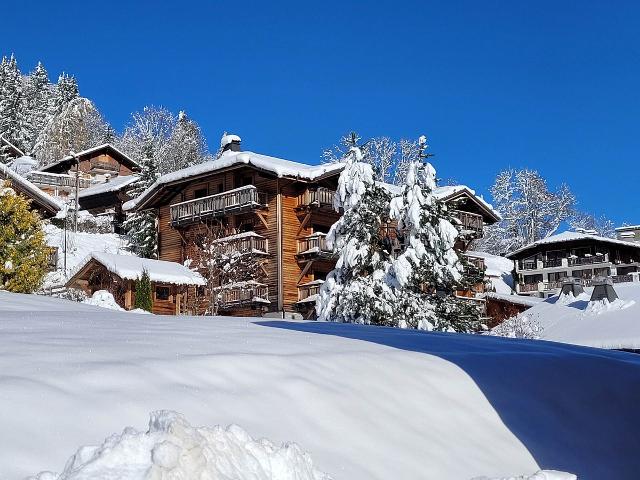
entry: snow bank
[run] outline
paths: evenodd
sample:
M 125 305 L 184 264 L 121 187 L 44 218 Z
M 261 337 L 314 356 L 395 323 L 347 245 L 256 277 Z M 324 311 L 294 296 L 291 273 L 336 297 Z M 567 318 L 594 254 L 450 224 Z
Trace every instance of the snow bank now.
M 66 459 L 78 448 L 121 430 L 124 424 L 146 432 L 145 419 L 152 410 L 180 411 L 195 425 L 240 425 L 255 437 L 267 437 L 277 445 L 290 440 L 299 443 L 312 456 L 315 467 L 337 479 L 359 480 L 418 479 L 459 480 L 485 475 L 498 477 L 553 468 L 578 474 L 580 480 L 635 479 L 640 468 L 637 400 L 640 396 L 640 356 L 550 342 L 518 340 L 472 335 L 440 334 L 343 324 L 242 318 L 167 317 L 135 315 L 47 297 L 0 292 L 0 479 L 18 480 L 41 470 L 63 471 Z
M 476 257 L 484 259 L 486 269 L 485 274 L 489 279 L 497 294 L 509 294 L 513 292 L 515 288 L 512 273 L 514 266 L 513 261 L 507 258 L 479 251 L 467 251 L 467 256 Z
M 507 477 L 494 478 L 484 477 L 477 477 L 471 480 L 577 480 L 576 476 L 568 473 L 550 470 L 544 470 L 536 473 L 532 475 L 526 475 Z
M 83 303 L 113 310 L 120 311 L 124 311 L 124 309 L 118 305 L 111 293 L 105 290 L 97 290 L 92 296 L 83 301 Z
M 554 296 L 541 302 L 514 318 L 495 328 L 492 332 L 503 335 L 510 325 L 534 331 L 533 337 L 526 337 L 608 349 L 640 349 L 640 283 L 614 284 L 614 288 L 620 298 L 613 302 L 589 302 L 593 288 L 589 287 L 580 296 L 566 295 Z
M 171 411 L 158 411 L 151 414 L 148 431 L 140 432 L 128 426 L 121 435 L 114 435 L 106 439 L 101 446 L 82 446 L 69 460 L 60 476 L 44 471 L 31 480 L 107 480 L 116 478 L 126 480 L 186 479 L 215 480 L 219 479 L 250 480 L 331 480 L 328 476 L 315 469 L 310 457 L 297 444 L 287 443 L 279 447 L 265 439 L 255 440 L 239 426 L 232 425 L 225 429 L 219 426 L 211 428 L 191 426 L 182 415 Z

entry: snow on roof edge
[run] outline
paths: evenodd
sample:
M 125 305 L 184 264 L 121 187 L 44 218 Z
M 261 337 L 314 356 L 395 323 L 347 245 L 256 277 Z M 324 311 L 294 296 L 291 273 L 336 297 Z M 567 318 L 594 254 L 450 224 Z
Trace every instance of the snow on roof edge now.
M 141 165 L 119 149 L 110 143 L 105 143 L 100 145 L 92 147 L 76 153 L 74 155 L 78 157 L 89 154 L 104 148 L 111 148 L 119 154 L 128 160 L 137 167 L 141 168 Z M 60 159 L 52 162 L 40 168 L 39 171 L 43 171 L 59 164 L 73 159 L 74 157 L 72 155 L 68 155 Z
M 566 242 L 586 239 L 617 244 L 636 248 L 640 248 L 640 242 L 627 241 L 596 235 L 579 233 L 570 231 L 567 231 L 542 239 L 536 241 L 522 247 L 506 255 L 506 258 L 512 258 L 516 255 L 534 247 L 541 245 Z
M 39 188 L 34 184 L 16 172 L 12 170 L 7 166 L 3 164 L 0 164 L 5 177 L 11 177 L 11 180 L 16 182 L 23 188 L 39 199 L 43 203 L 49 206 L 57 212 L 63 211 L 63 206 L 51 196 Z

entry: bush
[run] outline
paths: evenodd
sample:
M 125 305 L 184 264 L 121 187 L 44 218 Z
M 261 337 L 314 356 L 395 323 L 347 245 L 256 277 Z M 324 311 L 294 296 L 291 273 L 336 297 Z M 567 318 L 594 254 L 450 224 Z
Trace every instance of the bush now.
M 151 283 L 148 272 L 144 269 L 142 275 L 143 276 L 135 280 L 135 298 L 134 307 L 142 309 L 151 313 L 153 304 Z
M 13 292 L 22 293 L 31 293 L 37 290 L 41 286 L 46 273 L 48 252 L 40 217 L 36 212 L 30 210 L 28 200 L 17 194 L 10 188 L 0 186 L 0 288 Z

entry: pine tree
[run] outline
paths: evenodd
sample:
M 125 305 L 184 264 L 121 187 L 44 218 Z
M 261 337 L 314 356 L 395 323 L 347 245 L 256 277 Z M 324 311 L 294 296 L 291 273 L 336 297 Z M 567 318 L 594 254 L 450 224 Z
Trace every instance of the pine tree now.
M 345 161 L 345 167 L 339 178 L 338 188 L 335 197 L 335 209 L 345 211 L 342 216 L 331 228 L 326 239 L 327 245 L 339 254 L 335 269 L 328 276 L 320 291 L 316 309 L 320 320 L 385 325 L 393 325 L 393 302 L 392 293 L 386 281 L 387 272 L 390 265 L 390 253 L 380 234 L 382 225 L 387 219 L 390 199 L 387 191 L 375 183 L 372 165 L 363 162 L 363 152 L 356 146 L 352 146 Z
M 8 186 L 0 187 L 0 289 L 21 293 L 31 293 L 41 286 L 46 270 L 48 249 L 45 243 L 44 234 L 39 216 L 29 209 L 29 201 L 18 195 Z
M 27 123 L 25 143 L 25 152 L 28 153 L 32 152 L 39 135 L 44 129 L 49 119 L 50 106 L 52 99 L 52 88 L 48 78 L 48 74 L 42 63 L 38 62 L 36 68 L 25 79 L 24 84 L 25 114 L 27 118 Z
M 436 187 L 436 172 L 431 164 L 422 162 L 426 157 L 426 137 L 420 137 L 418 157 L 408 165 L 404 184 L 400 193 L 391 200 L 390 214 L 397 222 L 398 235 L 405 239 L 405 249 L 393 262 L 390 272 L 391 284 L 396 285 L 397 315 L 401 326 L 431 330 L 466 332 L 473 330 L 479 318 L 478 310 L 467 308 L 467 304 L 455 297 L 455 292 L 462 284 L 464 276 L 463 264 L 454 248 L 459 233 L 454 224 L 446 205 L 435 197 L 433 192 Z
M 12 55 L 9 59 L 3 58 L 0 64 L 0 132 L 6 139 L 19 148 L 24 150 L 25 146 L 27 121 L 26 122 L 22 78 L 15 57 Z
M 152 209 L 147 211 L 129 213 L 123 223 L 123 228 L 129 240 L 131 251 L 142 257 L 149 258 L 157 258 L 157 231 L 156 227 L 157 215 Z M 159 175 L 156 163 L 153 157 L 152 146 L 148 145 L 146 152 L 147 154 L 140 163 L 141 167 L 140 179 L 133 185 L 130 191 L 130 195 L 134 198 L 138 196 L 158 179 Z
M 145 268 L 142 273 L 142 276 L 136 279 L 135 284 L 135 298 L 134 307 L 150 312 L 152 311 L 153 304 L 152 291 L 152 286 L 148 272 Z

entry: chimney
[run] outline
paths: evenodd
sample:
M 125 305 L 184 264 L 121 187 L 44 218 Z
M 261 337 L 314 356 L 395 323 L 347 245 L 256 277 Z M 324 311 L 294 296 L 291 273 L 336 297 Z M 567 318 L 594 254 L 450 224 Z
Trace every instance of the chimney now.
M 238 135 L 228 134 L 225 132 L 221 139 L 221 147 L 223 152 L 230 151 L 234 152 L 238 152 L 242 151 L 241 148 L 241 139 Z

